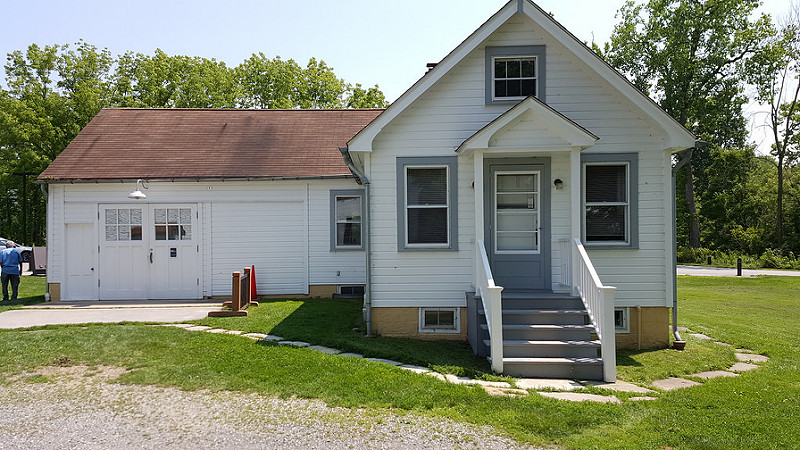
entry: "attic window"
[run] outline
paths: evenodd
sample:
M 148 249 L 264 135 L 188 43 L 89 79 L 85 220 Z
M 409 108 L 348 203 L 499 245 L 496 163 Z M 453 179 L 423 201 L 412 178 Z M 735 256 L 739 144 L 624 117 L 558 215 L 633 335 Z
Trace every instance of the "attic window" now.
M 537 57 L 513 57 L 511 58 L 495 58 L 493 62 L 493 99 L 500 99 L 523 98 L 536 94 L 536 67 Z
M 515 103 L 529 96 L 534 96 L 544 101 L 545 87 L 545 46 L 509 46 L 507 47 L 486 47 L 485 51 L 486 59 L 486 105 Z

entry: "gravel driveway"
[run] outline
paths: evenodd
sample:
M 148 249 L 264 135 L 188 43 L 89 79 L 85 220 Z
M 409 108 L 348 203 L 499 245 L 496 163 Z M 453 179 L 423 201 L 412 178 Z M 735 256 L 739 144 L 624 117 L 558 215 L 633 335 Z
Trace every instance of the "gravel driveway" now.
M 318 448 L 323 449 L 364 448 L 474 448 L 489 449 L 530 448 L 509 439 L 496 436 L 491 428 L 409 414 L 330 407 L 319 401 L 292 398 L 288 399 L 233 392 L 186 391 L 170 388 L 108 383 L 125 371 L 119 368 L 74 366 L 66 367 L 48 366 L 35 372 L 12 377 L 0 386 L 0 445 L 1 449 L 172 448 Z

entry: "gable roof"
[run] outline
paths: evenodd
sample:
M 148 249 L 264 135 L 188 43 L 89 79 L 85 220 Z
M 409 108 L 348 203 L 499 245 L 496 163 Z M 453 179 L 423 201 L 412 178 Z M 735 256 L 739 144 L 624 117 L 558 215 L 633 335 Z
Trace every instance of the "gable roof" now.
M 204 109 L 102 109 L 38 178 L 43 181 L 75 181 L 131 179 L 263 179 L 337 177 L 352 176 L 339 151 L 351 137 L 376 117 L 383 110 L 226 110 Z
M 455 152 L 464 153 L 474 149 L 483 149 L 494 147 L 503 134 L 514 129 L 521 121 L 528 120 L 535 122 L 538 129 L 525 129 L 526 134 L 537 134 L 537 139 L 525 139 L 524 148 L 530 148 L 531 142 L 537 143 L 551 150 L 555 147 L 562 147 L 566 149 L 576 148 L 585 149 L 594 144 L 599 138 L 595 135 L 535 97 L 529 96 L 485 126 L 467 139 L 457 148 Z M 509 148 L 517 147 L 513 143 Z
M 576 55 L 605 80 L 617 88 L 620 93 L 657 122 L 668 136 L 668 145 L 680 147 L 693 145 L 696 139 L 694 135 L 676 121 L 649 97 L 634 86 L 631 82 L 588 47 L 549 14 L 531 0 L 509 0 L 506 4 L 406 91 L 378 117 L 348 142 L 349 151 L 371 152 L 372 142 L 382 129 L 443 77 L 471 52 L 478 47 L 498 29 L 516 14 L 524 14 Z

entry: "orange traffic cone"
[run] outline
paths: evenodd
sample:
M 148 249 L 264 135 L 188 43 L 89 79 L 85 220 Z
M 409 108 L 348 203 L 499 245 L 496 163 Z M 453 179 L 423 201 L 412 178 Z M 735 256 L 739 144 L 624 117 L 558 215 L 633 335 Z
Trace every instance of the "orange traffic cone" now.
M 258 300 L 258 297 L 256 285 L 255 269 L 254 265 L 251 266 L 250 279 L 250 285 L 251 299 L 254 300 Z

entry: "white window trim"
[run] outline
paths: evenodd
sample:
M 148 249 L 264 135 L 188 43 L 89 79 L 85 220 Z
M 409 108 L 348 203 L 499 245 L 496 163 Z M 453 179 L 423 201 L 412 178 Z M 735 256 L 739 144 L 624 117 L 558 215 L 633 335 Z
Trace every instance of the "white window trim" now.
M 624 225 L 625 233 L 625 239 L 620 241 L 593 241 L 589 242 L 586 236 L 586 226 L 583 227 L 583 233 L 582 238 L 583 242 L 598 246 L 609 246 L 630 245 L 631 228 L 630 227 L 630 216 L 631 212 L 630 205 L 630 194 L 631 190 L 630 181 L 630 163 L 624 162 L 588 162 L 583 165 L 583 174 L 584 198 L 582 212 L 582 221 L 586 225 L 586 211 L 587 207 L 598 206 L 623 206 L 625 209 Z M 586 187 L 588 187 L 586 179 L 586 168 L 590 166 L 625 166 L 625 189 L 627 201 L 623 202 L 590 202 L 586 201 Z
M 507 96 L 497 97 L 495 90 L 495 81 L 502 80 L 534 80 L 536 95 L 538 95 L 539 89 L 539 57 L 535 55 L 519 54 L 521 55 L 510 55 L 494 56 L 491 58 L 492 66 L 491 79 L 492 77 L 491 90 L 492 102 L 498 102 L 514 100 L 521 100 L 527 98 L 527 95 L 513 96 Z M 523 77 L 523 76 L 512 78 L 497 78 L 494 71 L 494 65 L 497 60 L 521 60 L 524 59 L 534 59 L 534 77 Z
M 364 250 L 364 238 L 366 218 L 364 194 L 363 190 L 330 190 L 330 251 L 357 251 Z M 356 197 L 360 198 L 361 208 L 361 218 L 360 222 L 348 221 L 341 222 L 337 220 L 337 199 L 344 197 Z M 359 245 L 339 245 L 337 237 L 337 223 L 360 223 L 361 231 L 361 240 Z
M 447 165 L 406 165 L 404 168 L 404 186 L 406 190 L 404 195 L 405 203 L 403 206 L 405 211 L 405 218 L 404 222 L 405 226 L 405 248 L 449 248 L 451 240 L 450 231 L 451 227 L 450 220 L 450 206 L 449 202 L 450 196 L 450 171 Z M 408 205 L 408 173 L 409 169 L 444 169 L 446 176 L 446 194 L 445 199 L 446 203 L 443 205 Z M 409 209 L 445 209 L 447 221 L 446 229 L 447 233 L 447 242 L 443 243 L 410 243 L 409 238 L 408 213 Z
M 595 154 L 581 155 L 581 242 L 588 248 L 599 249 L 638 249 L 639 242 L 638 203 L 638 153 L 617 153 L 613 154 Z M 586 198 L 586 165 L 596 166 L 600 165 L 617 166 L 626 165 L 626 194 L 627 202 L 592 202 L 587 205 Z M 610 206 L 626 206 L 625 219 L 626 232 L 624 241 L 586 241 L 586 207 L 595 205 Z
M 518 103 L 522 99 L 527 97 L 495 97 L 494 92 L 494 62 L 496 58 L 535 58 L 536 98 L 546 103 L 546 46 L 542 45 L 530 45 L 528 46 L 489 46 L 485 47 L 485 105 L 506 105 Z
M 619 308 L 614 308 L 615 315 L 617 311 L 621 311 L 623 315 L 623 327 L 616 327 L 616 319 L 615 322 L 615 333 L 625 334 L 630 333 L 630 307 L 621 307 Z
M 458 204 L 457 191 L 457 157 L 446 156 L 448 157 L 397 157 L 397 229 L 398 251 L 454 251 L 458 249 L 458 226 L 456 209 Z M 408 243 L 408 201 L 407 197 L 408 182 L 407 177 L 408 169 L 434 169 L 444 167 L 446 175 L 446 192 L 447 242 L 430 244 L 426 243 Z M 424 205 L 416 205 L 411 208 L 425 209 Z M 442 208 L 442 204 L 437 206 L 426 206 L 430 208 Z
M 537 170 L 531 171 L 497 171 L 494 175 L 494 193 L 495 197 L 494 202 L 494 228 L 492 234 L 494 253 L 499 254 L 540 254 L 541 250 L 541 203 L 542 176 L 541 171 Z M 499 248 L 497 243 L 498 225 L 497 190 L 497 181 L 498 175 L 513 175 L 515 174 L 535 174 L 537 181 L 535 203 L 536 207 L 535 210 L 537 218 L 537 222 L 540 226 L 536 229 L 537 243 L 537 250 L 496 250 Z
M 460 334 L 460 308 L 456 307 L 419 307 L 419 333 Z M 453 312 L 454 318 L 454 323 L 452 327 L 430 326 L 425 327 L 425 312 L 429 310 L 435 310 L 439 312 Z

